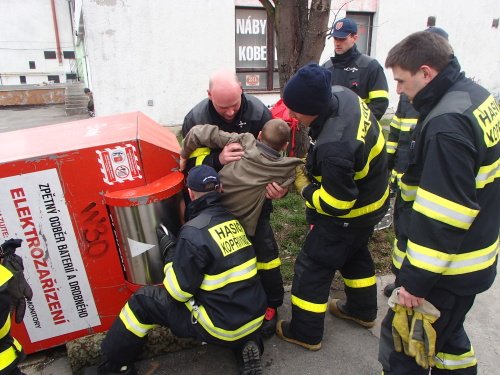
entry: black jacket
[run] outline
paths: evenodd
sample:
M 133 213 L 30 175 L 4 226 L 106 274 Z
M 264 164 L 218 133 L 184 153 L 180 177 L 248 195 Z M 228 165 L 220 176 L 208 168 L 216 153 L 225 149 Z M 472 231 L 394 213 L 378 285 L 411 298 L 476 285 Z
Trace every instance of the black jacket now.
M 241 107 L 233 122 L 227 123 L 216 111 L 211 101 L 207 98 L 203 100 L 199 103 L 185 116 L 182 128 L 183 138 L 193 126 L 207 124 L 216 125 L 223 131 L 233 133 L 252 133 L 256 139 L 264 124 L 272 118 L 271 112 L 259 99 L 247 94 L 242 94 Z M 219 161 L 220 150 L 199 149 L 193 153 L 193 157 L 188 161 L 187 170 L 196 165 L 205 164 L 212 166 L 217 170 L 221 170 L 222 166 Z
M 373 226 L 379 222 L 387 210 L 389 200 L 387 158 L 384 137 L 379 124 L 364 102 L 350 90 L 340 86 L 332 86 L 333 97 L 331 105 L 327 112 L 316 119 L 310 126 L 311 143 L 306 160 L 306 169 L 314 183 L 305 188 L 303 193 L 307 207 L 317 215 L 325 215 L 331 217 L 333 221 L 341 225 L 351 225 L 361 227 Z M 313 220 L 314 216 L 310 210 L 307 215 Z
M 164 285 L 171 296 L 178 301 L 183 303 L 191 311 L 193 319 L 210 335 L 224 341 L 235 341 L 258 329 L 262 323 L 266 306 L 266 296 L 257 273 L 257 268 L 254 250 L 241 225 L 230 212 L 220 204 L 220 193 L 212 192 L 190 203 L 187 208 L 188 220 L 181 229 L 172 262 L 166 263 Z
M 325 62 L 322 66 L 332 72 L 332 85 L 338 85 L 346 87 L 350 89 L 363 99 L 373 113 L 377 120 L 381 119 L 387 109 L 389 104 L 388 87 L 387 81 L 382 67 L 377 60 L 359 52 L 355 44 L 350 50 L 341 55 L 336 55 Z
M 399 278 L 403 286 L 414 295 L 425 298 L 431 289 L 437 287 L 446 289 L 458 295 L 473 295 L 489 289 L 495 277 L 498 248 L 498 239 L 500 223 L 500 181 L 499 176 L 500 140 L 500 110 L 494 98 L 483 88 L 464 76 L 456 59 L 453 59 L 433 80 L 416 95 L 413 104 L 421 115 L 415 128 L 410 150 L 409 165 L 401 179 L 397 219 L 396 224 L 398 228 L 397 245 L 393 254 L 393 264 L 399 271 Z

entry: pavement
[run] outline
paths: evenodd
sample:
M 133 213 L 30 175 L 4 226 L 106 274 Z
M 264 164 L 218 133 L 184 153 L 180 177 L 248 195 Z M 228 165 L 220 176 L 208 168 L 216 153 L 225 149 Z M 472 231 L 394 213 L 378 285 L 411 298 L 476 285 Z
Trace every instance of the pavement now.
M 283 341 L 275 336 L 265 341 L 265 351 L 262 358 L 264 374 L 311 375 L 331 374 L 340 375 L 381 375 L 381 367 L 377 360 L 380 324 L 388 308 L 387 299 L 382 292 L 384 286 L 393 281 L 392 275 L 377 276 L 379 310 L 375 327 L 367 329 L 358 326 L 354 323 L 338 319 L 327 313 L 325 319 L 325 331 L 321 350 L 313 352 Z M 500 320 L 497 315 L 500 310 L 500 283 L 498 277 L 491 289 L 477 296 L 476 301 L 466 320 L 465 326 L 475 350 L 479 365 L 479 375 L 489 375 L 498 373 L 500 346 Z M 190 374 L 237 374 L 237 365 L 231 352 L 226 349 L 211 345 L 204 345 L 140 361 L 136 364 L 139 375 Z M 38 107 L 23 107 L 0 109 L 0 133 L 30 127 L 84 119 L 88 115 L 79 115 L 66 117 L 63 105 Z M 29 355 L 21 366 L 26 375 L 64 375 L 72 373 L 64 346 Z M 279 309 L 279 316 L 282 320 L 291 318 L 290 292 L 288 287 L 286 292 L 284 305 Z M 338 297 L 341 292 L 332 289 L 332 296 Z
M 388 308 L 387 299 L 382 292 L 384 286 L 393 281 L 391 274 L 377 277 L 379 311 L 375 326 L 370 329 L 363 328 L 352 322 L 339 319 L 327 313 L 325 319 L 325 331 L 321 350 L 313 352 L 283 341 L 275 336 L 265 341 L 265 349 L 262 359 L 264 374 L 282 375 L 381 375 L 382 369 L 377 360 L 380 324 Z M 465 326 L 475 350 L 479 365 L 478 375 L 498 374 L 500 347 L 500 320 L 497 313 L 500 309 L 500 299 L 496 298 L 500 293 L 500 282 L 498 277 L 491 289 L 477 296 L 476 302 L 467 317 Z M 208 374 L 237 374 L 238 370 L 233 355 L 229 350 L 212 345 L 204 345 L 136 362 L 136 367 L 139 375 L 156 375 L 179 374 L 191 375 Z M 73 374 L 63 347 L 27 356 L 22 369 L 28 375 L 62 375 Z M 282 320 L 291 318 L 290 295 L 289 288 L 287 288 L 284 305 L 279 309 L 279 316 Z M 337 296 L 338 290 L 331 293 Z

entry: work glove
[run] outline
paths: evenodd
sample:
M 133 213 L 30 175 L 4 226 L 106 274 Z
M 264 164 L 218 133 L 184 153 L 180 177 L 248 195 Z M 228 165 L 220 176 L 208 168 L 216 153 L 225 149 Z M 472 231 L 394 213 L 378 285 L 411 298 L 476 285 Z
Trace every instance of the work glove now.
M 425 369 L 436 366 L 434 358 L 436 353 L 435 347 L 436 343 L 436 332 L 432 325 L 440 316 L 440 312 L 431 304 L 426 300 L 422 305 L 414 308 L 414 312 L 411 325 L 409 344 L 409 348 L 410 356 L 414 357 L 417 364 Z
M 410 355 L 409 346 L 410 326 L 411 322 L 411 318 L 413 313 L 412 309 L 398 304 L 395 304 L 392 308 L 395 313 L 392 323 L 392 333 L 395 350 L 398 352 L 403 352 L 403 350 L 406 355 Z
M 1 245 L 4 260 L 3 264 L 14 276 L 9 280 L 7 288 L 11 298 L 12 310 L 14 313 L 14 318 L 16 323 L 21 323 L 24 317 L 26 308 L 26 299 L 31 300 L 33 296 L 33 292 L 26 280 L 24 276 L 24 267 L 22 258 L 14 253 L 16 248 L 20 247 L 22 240 L 18 239 L 10 239 Z
M 311 182 L 307 176 L 306 174 L 305 167 L 304 165 L 300 165 L 295 168 L 295 175 L 296 173 L 294 184 L 297 193 L 303 196 L 303 190 L 308 186 L 312 183 Z
M 156 230 L 158 236 L 159 242 L 159 247 L 162 254 L 162 258 L 165 264 L 173 260 L 174 250 L 175 250 L 176 238 L 174 234 L 169 231 L 163 224 L 160 224 Z

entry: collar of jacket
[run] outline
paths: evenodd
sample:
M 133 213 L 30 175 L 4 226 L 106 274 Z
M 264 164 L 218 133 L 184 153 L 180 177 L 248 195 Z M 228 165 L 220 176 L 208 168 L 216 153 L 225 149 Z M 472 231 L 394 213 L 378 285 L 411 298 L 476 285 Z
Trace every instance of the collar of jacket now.
M 347 66 L 354 62 L 357 57 L 361 55 L 362 54 L 358 51 L 356 43 L 354 44 L 352 48 L 347 51 L 346 53 L 339 55 L 335 54 L 335 56 L 331 57 L 331 60 L 334 66 L 342 68 Z
M 413 106 L 420 114 L 420 118 L 424 118 L 439 101 L 449 89 L 452 86 L 459 80 L 464 77 L 464 73 L 460 71 L 461 67 L 456 57 L 453 57 L 449 64 L 440 71 L 436 77 L 432 80 L 419 92 L 418 92 L 413 101 Z
M 337 114 L 338 110 L 338 106 L 339 106 L 337 97 L 334 94 L 331 101 L 331 104 L 327 108 L 327 109 L 324 113 L 320 115 L 310 124 L 309 135 L 310 138 L 315 141 L 318 137 L 322 129 L 324 124 L 328 118 L 333 117 Z
M 221 206 L 220 200 L 221 196 L 221 193 L 215 191 L 207 194 L 195 200 L 190 202 L 187 206 L 186 211 L 186 221 L 188 221 L 199 215 L 203 211 L 208 208 L 219 206 Z
M 248 103 L 247 105 L 247 100 L 244 93 L 241 96 L 241 104 L 240 109 L 232 122 L 227 124 L 231 126 L 237 125 L 241 123 L 243 116 L 247 109 Z M 214 106 L 211 100 L 209 98 L 209 109 L 211 116 L 211 117 L 216 118 L 219 122 L 223 122 L 227 123 L 225 119 L 219 115 Z
M 274 160 L 278 160 L 282 158 L 281 154 L 277 151 L 271 147 L 257 140 L 256 145 L 259 150 L 263 155 L 269 159 Z

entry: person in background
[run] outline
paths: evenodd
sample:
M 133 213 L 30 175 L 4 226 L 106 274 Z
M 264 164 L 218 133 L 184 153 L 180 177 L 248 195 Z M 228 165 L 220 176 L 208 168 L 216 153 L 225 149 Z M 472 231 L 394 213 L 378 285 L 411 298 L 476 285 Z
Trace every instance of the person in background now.
M 222 188 L 217 172 L 211 167 L 203 165 L 191 169 L 186 182 L 191 201 L 187 207 L 187 222 L 182 226 L 177 241 L 166 231 L 159 241 L 165 260 L 165 278 L 162 286 L 146 286 L 132 295 L 113 324 L 102 343 L 102 350 L 106 358 L 100 365 L 87 368 L 85 374 L 137 374 L 133 363 L 141 351 L 149 331 L 157 325 L 167 326 L 177 337 L 192 337 L 202 342 L 214 343 L 232 348 L 236 352 L 241 374 L 257 375 L 262 373 L 260 358 L 263 348 L 259 329 L 263 321 L 266 307 L 266 297 L 258 276 L 255 253 L 241 225 L 235 218 L 220 202 L 220 192 Z
M 398 374 L 427 375 L 431 366 L 433 374 L 477 374 L 477 361 L 474 350 L 464 329 L 466 315 L 473 305 L 476 295 L 490 288 L 496 276 L 500 219 L 500 181 L 499 177 L 500 149 L 498 133 L 500 122 L 500 110 L 498 104 L 489 92 L 465 76 L 447 40 L 435 33 L 421 31 L 408 36 L 390 50 L 384 66 L 392 69 L 398 94 L 405 94 L 419 114 L 410 145 L 409 164 L 401 178 L 397 199 L 401 201 L 396 218 L 397 233 L 393 257 L 398 282 L 401 286 L 397 292 L 398 311 L 390 309 L 382 323 L 379 351 L 379 359 L 385 375 Z M 411 331 L 422 339 L 417 352 L 413 352 L 404 345 L 404 353 L 394 336 L 396 327 L 401 327 L 401 308 L 406 309 L 406 314 L 412 319 Z M 428 301 L 440 312 L 440 318 L 427 321 L 414 311 Z M 413 340 L 414 335 L 402 334 L 403 340 Z
M 94 107 L 93 94 L 89 88 L 84 88 L 84 93 L 87 95 L 88 99 L 87 109 L 89 114 L 91 117 L 95 117 Z
M 207 124 L 215 125 L 222 131 L 233 133 L 250 133 L 256 138 L 266 122 L 273 118 L 267 107 L 258 99 L 243 92 L 241 85 L 235 73 L 227 70 L 220 70 L 211 75 L 209 82 L 208 97 L 193 107 L 185 117 L 182 128 L 184 138 L 194 125 Z M 282 305 L 284 296 L 283 282 L 280 268 L 281 264 L 278 247 L 270 222 L 270 216 L 273 209 L 272 199 L 280 199 L 287 194 L 288 188 L 280 186 L 278 182 L 274 181 L 266 185 L 266 198 L 257 223 L 253 244 L 257 257 L 259 273 L 268 299 L 268 307 L 262 329 L 263 335 L 267 337 L 274 334 L 277 318 L 277 308 Z M 213 166 L 218 172 L 226 164 L 241 159 L 244 153 L 242 145 L 238 143 L 229 143 L 223 149 L 201 147 L 192 152 L 186 163 L 186 172 L 194 166 L 203 164 Z
M 377 312 L 377 290 L 374 264 L 368 248 L 368 242 L 375 225 L 381 220 L 388 208 L 389 196 L 387 158 L 384 137 L 379 123 L 361 98 L 346 87 L 331 85 L 331 73 L 317 64 L 308 64 L 297 71 L 284 88 L 283 99 L 292 116 L 298 119 L 301 126 L 309 127 L 311 142 L 307 155 L 305 169 L 301 166 L 297 167 L 295 185 L 297 191 L 306 201 L 306 219 L 311 228 L 295 262 L 291 295 L 292 321 L 277 321 L 277 335 L 282 339 L 310 350 L 320 350 L 324 329 L 324 317 L 327 310 L 339 318 L 351 320 L 364 327 L 373 327 Z M 339 299 L 328 300 L 332 281 L 337 269 L 341 273 L 345 284 L 346 302 Z
M 388 166 L 391 173 L 391 186 L 392 194 L 395 195 L 399 185 L 401 177 L 408 165 L 412 132 L 417 122 L 419 115 L 405 94 L 401 94 L 396 112 L 390 124 L 390 129 L 387 142 Z M 425 31 L 435 33 L 448 40 L 448 33 L 441 28 L 433 26 L 426 29 Z M 395 282 L 387 284 L 384 288 L 384 295 L 390 297 L 397 284 L 397 279 Z M 394 215 L 397 215 L 397 203 L 395 200 L 394 207 Z M 397 227 L 393 224 L 396 235 L 397 233 Z
M 333 37 L 333 41 L 336 54 L 322 65 L 332 73 L 332 85 L 338 85 L 346 87 L 355 92 L 366 103 L 368 107 L 375 116 L 377 120 L 381 119 L 388 107 L 389 103 L 388 84 L 382 67 L 378 61 L 358 51 L 356 43 L 358 39 L 358 28 L 356 22 L 352 19 L 346 17 L 335 22 L 331 30 L 329 38 Z

